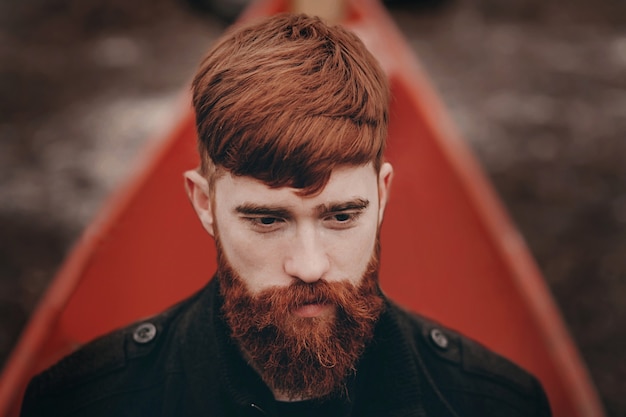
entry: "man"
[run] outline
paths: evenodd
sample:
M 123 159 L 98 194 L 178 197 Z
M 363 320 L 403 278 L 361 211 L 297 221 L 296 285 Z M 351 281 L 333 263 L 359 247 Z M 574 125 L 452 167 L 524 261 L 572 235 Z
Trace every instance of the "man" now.
M 119 416 L 550 416 L 550 410 L 539 381 L 511 363 L 458 334 L 404 310 L 385 297 L 378 285 L 379 235 L 394 170 L 382 159 L 387 131 L 389 91 L 383 71 L 355 35 L 303 15 L 281 15 L 228 33 L 203 61 L 192 85 L 202 167 L 185 174 L 188 195 L 204 229 L 215 238 L 218 256 L 218 273 L 202 291 L 150 320 L 113 333 L 87 345 L 32 381 L 24 399 L 23 415 Z

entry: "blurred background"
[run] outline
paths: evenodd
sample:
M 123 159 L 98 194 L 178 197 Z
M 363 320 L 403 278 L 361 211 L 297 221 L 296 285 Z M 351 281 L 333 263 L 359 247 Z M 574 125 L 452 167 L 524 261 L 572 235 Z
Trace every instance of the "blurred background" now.
M 609 416 L 626 416 L 626 165 L 626 2 L 619 0 L 418 0 L 386 2 L 387 7 L 433 82 L 461 132 L 475 152 L 537 260 L 590 371 Z M 180 100 L 201 57 L 237 12 L 213 0 L 31 0 L 24 2 L 0 0 L 0 367 L 4 363 L 25 322 L 67 252 L 111 191 L 131 175 L 142 148 L 159 140 L 179 115 Z M 236 6 L 244 0 L 230 0 Z

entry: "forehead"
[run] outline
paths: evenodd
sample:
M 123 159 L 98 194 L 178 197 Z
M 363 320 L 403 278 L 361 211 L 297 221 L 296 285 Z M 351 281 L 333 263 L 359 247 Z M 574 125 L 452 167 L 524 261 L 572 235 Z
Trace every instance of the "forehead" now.
M 234 204 L 241 204 L 247 202 L 265 203 L 274 205 L 315 204 L 331 200 L 336 201 L 348 200 L 355 198 L 366 198 L 373 199 L 377 192 L 377 175 L 372 163 L 360 166 L 348 166 L 336 168 L 332 173 L 326 186 L 317 194 L 309 196 L 299 196 L 299 189 L 288 187 L 273 188 L 254 178 L 245 176 L 235 176 L 229 173 L 225 173 L 215 180 L 214 196 L 217 201 Z

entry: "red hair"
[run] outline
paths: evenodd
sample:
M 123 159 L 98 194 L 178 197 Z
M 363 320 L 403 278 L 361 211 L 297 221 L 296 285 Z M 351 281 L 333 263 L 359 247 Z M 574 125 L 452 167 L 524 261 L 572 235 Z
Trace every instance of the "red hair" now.
M 362 165 L 372 162 L 377 173 L 381 165 L 387 132 L 389 91 L 386 76 L 375 59 L 354 34 L 339 26 L 329 26 L 318 18 L 301 15 L 281 14 L 227 33 L 214 47 L 203 61 L 193 81 L 192 88 L 201 159 L 201 172 L 212 181 L 219 170 L 223 169 L 234 175 L 254 177 L 272 187 L 288 186 L 301 189 L 301 194 L 314 194 L 325 186 L 333 169 L 343 165 Z

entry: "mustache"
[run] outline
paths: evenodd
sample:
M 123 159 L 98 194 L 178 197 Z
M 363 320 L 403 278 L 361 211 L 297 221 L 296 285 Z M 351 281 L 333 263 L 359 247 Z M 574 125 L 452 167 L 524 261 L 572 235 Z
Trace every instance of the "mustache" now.
M 361 296 L 363 290 L 354 284 L 343 282 L 329 282 L 320 280 L 313 283 L 307 283 L 300 281 L 295 282 L 287 287 L 277 287 L 269 288 L 253 296 L 245 293 L 244 298 L 239 300 L 246 306 L 248 311 L 255 311 L 254 326 L 259 330 L 276 327 L 279 322 L 286 320 L 292 322 L 303 321 L 317 321 L 317 318 L 310 319 L 294 317 L 293 311 L 308 304 L 324 304 L 336 306 L 336 313 L 344 317 L 347 310 L 355 308 L 362 311 L 368 309 L 367 305 L 359 306 L 368 303 L 368 298 Z
M 383 296 L 378 285 L 378 270 L 380 251 L 380 244 L 378 239 L 361 281 L 355 283 L 348 279 L 329 281 L 322 279 L 312 282 L 305 282 L 295 278 L 288 286 L 274 286 L 253 294 L 247 288 L 243 280 L 234 270 L 224 255 L 219 239 L 216 239 L 218 251 L 218 277 L 224 302 L 221 310 L 233 319 L 247 317 L 249 327 L 236 326 L 234 322 L 230 323 L 233 338 L 242 337 L 242 331 L 250 334 L 296 323 L 321 321 L 321 317 L 307 318 L 295 317 L 294 311 L 308 304 L 322 304 L 334 306 L 334 315 L 342 320 L 352 322 L 356 316 L 361 320 L 375 322 L 380 312 L 378 305 Z
M 355 285 L 348 283 L 330 283 L 324 280 L 320 280 L 312 283 L 297 281 L 286 287 L 277 287 L 266 289 L 258 294 L 253 298 L 266 305 L 277 306 L 282 305 L 290 309 L 295 309 L 310 304 L 328 304 L 341 305 L 345 300 L 343 293 L 347 290 L 356 290 Z

